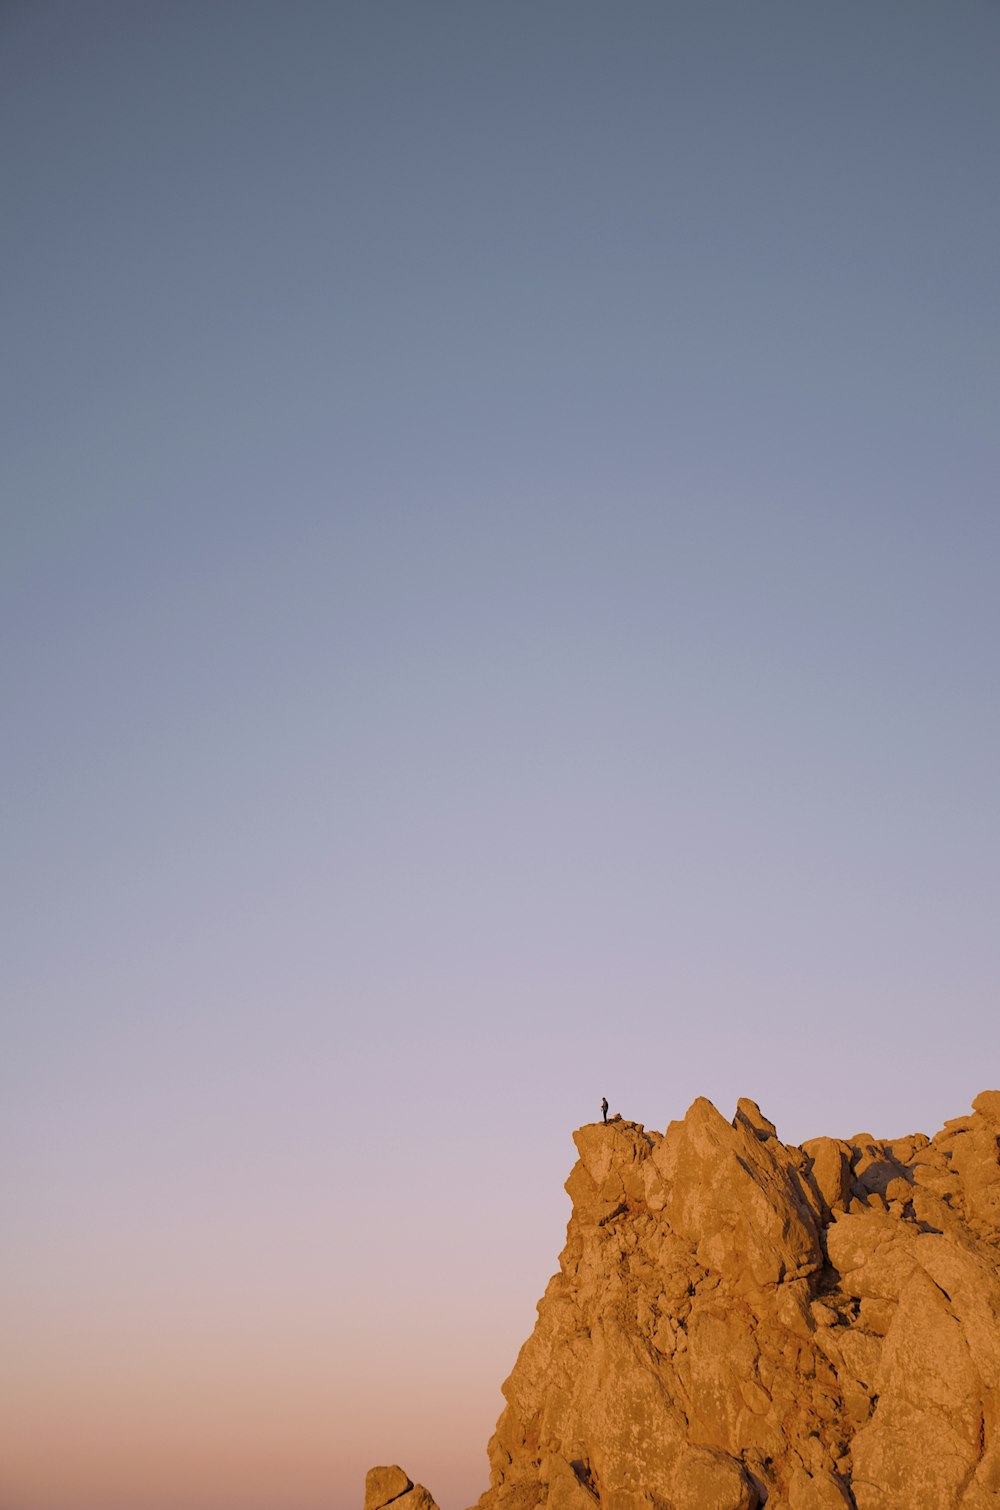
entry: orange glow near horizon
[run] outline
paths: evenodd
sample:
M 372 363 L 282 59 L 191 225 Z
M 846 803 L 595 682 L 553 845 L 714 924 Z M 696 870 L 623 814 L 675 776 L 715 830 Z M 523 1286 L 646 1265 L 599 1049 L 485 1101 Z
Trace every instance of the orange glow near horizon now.
M 49 1348 L 8 1352 L 3 1366 L 8 1381 L 1 1394 L 5 1501 L 19 1510 L 61 1510 L 71 1496 L 74 1510 L 277 1510 L 286 1504 L 320 1509 L 361 1502 L 365 1470 L 381 1460 L 400 1461 L 414 1478 L 424 1481 L 447 1510 L 471 1503 L 489 1482 L 485 1446 L 501 1404 L 494 1392 L 466 1386 L 471 1363 L 465 1347 L 455 1346 L 450 1361 L 438 1353 L 417 1377 L 411 1357 L 392 1370 L 380 1359 L 365 1360 L 351 1337 L 339 1352 L 326 1337 L 240 1338 L 207 1324 L 196 1337 L 186 1327 L 133 1339 L 112 1331 L 104 1339 L 75 1337 L 60 1354 Z M 447 1417 L 455 1455 L 440 1452 L 441 1421 Z M 470 1484 L 468 1463 L 478 1447 L 481 1472 Z
M 316 1380 L 276 1381 L 255 1387 L 219 1369 L 214 1380 L 140 1379 L 109 1381 L 95 1392 L 61 1378 L 47 1390 L 22 1390 L 4 1402 L 5 1501 L 21 1510 L 58 1510 L 69 1495 L 80 1510 L 194 1510 L 270 1510 L 287 1503 L 333 1507 L 362 1498 L 364 1472 L 377 1461 L 398 1460 L 446 1505 L 464 1491 L 447 1459 L 428 1459 L 426 1445 L 447 1415 L 453 1439 L 467 1455 L 475 1434 L 482 1440 L 482 1473 L 469 1501 L 488 1483 L 484 1430 L 461 1389 L 445 1396 L 435 1389 L 421 1391 L 409 1380 L 405 1399 L 385 1397 L 380 1402 L 365 1389 L 352 1407 L 344 1391 Z

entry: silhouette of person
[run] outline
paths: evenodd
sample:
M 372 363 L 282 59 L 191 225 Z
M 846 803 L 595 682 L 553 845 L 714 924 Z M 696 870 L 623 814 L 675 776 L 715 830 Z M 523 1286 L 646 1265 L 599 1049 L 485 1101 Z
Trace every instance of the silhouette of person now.
M 602 1114 L 604 1123 L 607 1123 L 608 1102 L 606 1097 L 603 1097 L 601 1103 Z

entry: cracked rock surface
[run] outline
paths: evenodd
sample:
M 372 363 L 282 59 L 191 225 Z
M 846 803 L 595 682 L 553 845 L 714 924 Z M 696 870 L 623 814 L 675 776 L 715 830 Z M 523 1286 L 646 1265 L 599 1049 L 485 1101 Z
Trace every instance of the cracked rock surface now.
M 365 1510 L 413 1510 L 438 1510 L 433 1498 L 423 1486 L 413 1484 L 406 1473 L 397 1465 L 376 1467 L 368 1471 L 366 1479 Z
M 844 1510 L 1000 1510 L 1000 1091 L 987 1091 L 936 1136 L 818 1138 L 799 1147 L 785 1145 L 754 1102 L 741 1100 L 731 1123 L 703 1098 L 662 1135 L 622 1119 L 585 1126 L 573 1135 L 580 1156 L 566 1183 L 574 1207 L 559 1268 L 539 1304 L 537 1323 L 503 1388 L 506 1404 L 489 1447 L 491 1482 L 478 1510 L 759 1510 Z

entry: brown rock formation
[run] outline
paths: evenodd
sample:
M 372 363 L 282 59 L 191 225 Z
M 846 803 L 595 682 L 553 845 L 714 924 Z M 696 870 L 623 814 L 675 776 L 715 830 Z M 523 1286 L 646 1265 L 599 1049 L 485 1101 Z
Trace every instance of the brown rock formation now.
M 538 1321 L 503 1389 L 507 1403 L 489 1447 L 492 1483 L 478 1510 L 753 1510 L 767 1503 L 771 1510 L 1000 1510 L 1000 1091 L 977 1096 L 971 1116 L 949 1122 L 936 1137 L 816 1139 L 799 1148 L 784 1145 L 754 1102 L 741 1100 L 731 1124 L 702 1098 L 662 1136 L 626 1121 L 586 1126 L 573 1135 L 580 1157 L 566 1184 L 574 1206 L 559 1269 L 538 1307 Z
M 429 1492 L 422 1485 L 415 1485 L 398 1465 L 376 1467 L 368 1471 L 366 1479 L 365 1510 L 383 1510 L 390 1506 L 395 1510 L 439 1510 Z

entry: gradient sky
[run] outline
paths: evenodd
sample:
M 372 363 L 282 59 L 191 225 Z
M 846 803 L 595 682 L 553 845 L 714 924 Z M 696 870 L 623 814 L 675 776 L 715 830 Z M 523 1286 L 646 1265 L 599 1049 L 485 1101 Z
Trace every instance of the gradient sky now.
M 385 3 L 7 0 L 0 10 L 2 876 L 4 1310 L 0 1343 L 3 1510 L 349 1510 L 372 1462 L 400 1461 L 454 1510 L 481 1492 L 500 1391 L 562 1245 L 572 1131 L 600 1102 L 661 1129 L 703 1093 L 729 1115 L 739 1094 L 757 1098 L 785 1136 L 934 1131 L 998 1073 L 1000 477 L 1000 8 L 929 0 Z

